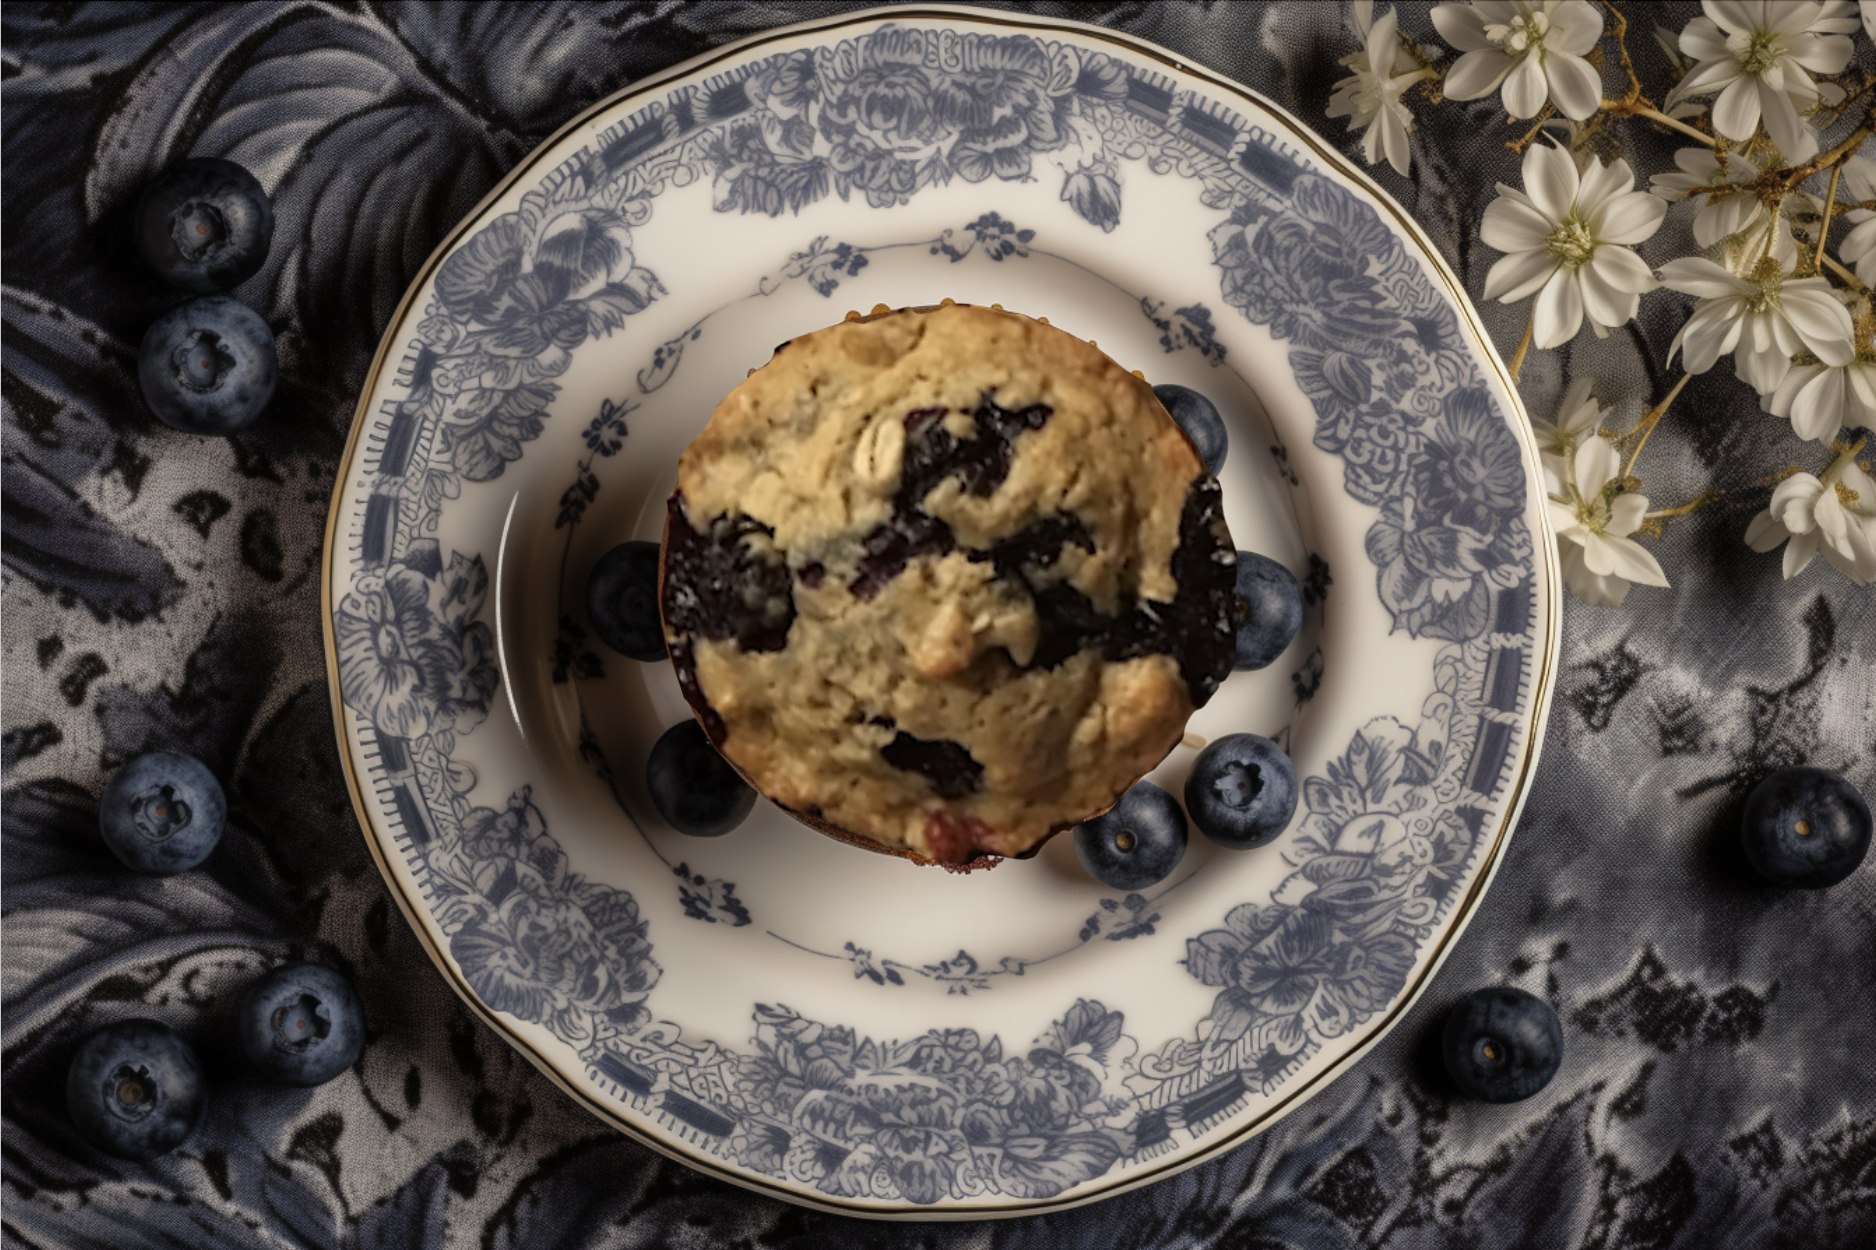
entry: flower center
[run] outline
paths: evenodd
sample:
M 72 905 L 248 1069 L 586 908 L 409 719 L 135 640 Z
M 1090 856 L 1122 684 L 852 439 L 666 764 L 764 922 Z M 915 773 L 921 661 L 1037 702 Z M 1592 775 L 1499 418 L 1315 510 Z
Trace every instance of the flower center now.
M 1571 268 L 1578 268 L 1592 259 L 1597 246 L 1596 241 L 1587 224 L 1573 214 L 1546 235 L 1546 249 Z
M 1543 11 L 1515 16 L 1510 23 L 1488 23 L 1483 30 L 1487 38 L 1502 46 L 1506 53 L 1516 57 L 1534 49 L 1541 49 L 1550 24 L 1547 16 Z
M 1783 272 L 1777 261 L 1768 256 L 1760 260 L 1754 269 L 1750 279 L 1759 285 L 1758 292 L 1745 298 L 1745 307 L 1751 315 L 1762 315 L 1779 309 Z
M 1774 67 L 1785 51 L 1782 41 L 1775 33 L 1754 30 L 1747 38 L 1743 50 L 1735 50 L 1743 75 L 1761 76 Z
M 1839 500 L 1846 510 L 1851 510 L 1860 498 L 1861 494 L 1840 480 L 1834 484 L 1835 492 Z

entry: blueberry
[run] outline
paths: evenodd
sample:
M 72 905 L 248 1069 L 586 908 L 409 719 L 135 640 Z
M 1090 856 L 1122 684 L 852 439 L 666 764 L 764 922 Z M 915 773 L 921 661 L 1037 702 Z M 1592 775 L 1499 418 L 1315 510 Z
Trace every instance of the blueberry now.
M 662 817 L 678 832 L 692 836 L 713 837 L 730 833 L 749 815 L 754 806 L 755 792 L 716 750 L 697 721 L 687 720 L 667 730 L 653 747 L 646 768 L 646 783 L 653 802 Z
M 1207 470 L 1215 476 L 1219 473 L 1227 457 L 1228 437 L 1224 423 L 1215 405 L 1203 395 L 1186 387 L 1172 384 L 1164 384 L 1153 387 L 1154 394 L 1195 445 Z
M 1838 774 L 1810 767 L 1787 767 L 1771 773 L 1749 794 L 1742 823 L 1744 852 L 1756 873 L 1773 884 L 1812 889 L 1830 887 L 1846 879 L 1863 861 L 1872 840 L 1872 811 L 1859 791 Z
M 1277 658 L 1297 635 L 1302 623 L 1303 603 L 1299 581 L 1286 567 L 1262 555 L 1240 550 L 1237 554 L 1235 594 L 1246 604 L 1246 616 L 1236 632 L 1234 670 L 1243 671 L 1264 668 Z
M 239 1026 L 241 1046 L 250 1062 L 264 1075 L 285 1085 L 308 1087 L 325 1083 L 348 1069 L 357 1059 L 363 1044 L 363 1015 L 359 1000 L 347 977 L 328 967 L 298 962 L 273 969 L 251 988 L 243 1003 Z
M 272 332 L 258 314 L 229 296 L 211 296 L 186 302 L 164 313 L 146 332 L 139 353 L 139 378 L 145 400 L 162 422 L 187 433 L 227 434 L 246 426 L 257 417 L 274 393 L 278 369 Z
M 200 1062 L 189 1043 L 165 1025 L 146 1019 L 132 1019 L 103 1027 L 89 1036 L 79 1047 L 68 1070 L 66 1086 L 67 1109 L 75 1129 L 89 1144 L 113 1156 L 139 1161 L 154 1158 L 179 1146 L 197 1127 L 207 1106 Z
M 124 766 L 108 784 L 100 801 L 99 822 L 103 841 L 124 864 L 141 873 L 167 876 L 194 868 L 214 850 L 223 833 L 226 814 L 225 796 L 219 782 L 199 760 L 181 753 L 160 751 L 139 756 Z
M 258 271 L 266 258 L 273 230 L 273 215 L 268 197 L 253 176 L 241 166 L 219 159 L 190 159 L 169 167 L 146 188 L 137 205 L 135 231 L 138 248 L 148 263 L 170 284 L 192 293 L 205 294 L 234 287 Z
M 1139 890 L 1165 879 L 1177 866 L 1187 850 L 1187 819 L 1170 793 L 1148 781 L 1136 783 L 1111 810 L 1076 827 L 1074 834 L 1076 853 L 1084 869 L 1098 882 L 1116 890 Z
M 1513 986 L 1478 989 L 1456 1005 L 1448 1015 L 1443 1034 L 1442 1051 L 1445 1065 L 1454 1081 L 1467 1095 L 1492 1103 L 1508 1103 L 1528 1098 L 1546 1086 L 1561 1066 L 1564 1036 L 1555 1012 L 1543 1000 Z
M 1272 841 L 1287 828 L 1295 809 L 1297 797 L 1296 779 L 1290 758 L 1272 741 L 1257 735 L 1240 733 L 1223 737 L 1207 745 L 1196 759 L 1186 782 L 1185 799 L 1195 825 L 1214 843 L 1230 849 L 1251 849 Z
M 610 549 L 595 565 L 588 581 L 587 604 L 589 617 L 599 638 L 615 651 L 635 660 L 652 663 L 667 658 L 658 601 L 659 543 L 633 540 Z

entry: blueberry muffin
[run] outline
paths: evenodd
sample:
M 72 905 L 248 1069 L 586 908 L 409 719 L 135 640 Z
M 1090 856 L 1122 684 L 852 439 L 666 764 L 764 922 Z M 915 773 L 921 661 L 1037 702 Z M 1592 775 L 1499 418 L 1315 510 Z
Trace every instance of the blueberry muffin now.
M 949 303 L 858 317 L 787 343 L 723 401 L 682 458 L 667 518 L 660 596 L 667 641 L 684 693 L 715 745 L 762 792 L 805 822 L 849 841 L 952 867 L 1027 853 L 1052 834 L 1104 810 L 1166 755 L 1233 665 L 1235 548 L 1223 520 L 1218 485 L 1146 384 L 1085 342 L 1027 316 Z

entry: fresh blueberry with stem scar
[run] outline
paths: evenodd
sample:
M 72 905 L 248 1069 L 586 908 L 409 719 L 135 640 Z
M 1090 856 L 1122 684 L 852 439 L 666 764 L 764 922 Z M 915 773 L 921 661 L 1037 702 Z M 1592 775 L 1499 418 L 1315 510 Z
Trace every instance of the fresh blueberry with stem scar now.
M 127 763 L 108 784 L 100 801 L 99 830 L 108 848 L 127 866 L 146 875 L 169 875 L 195 868 L 216 848 L 225 827 L 226 805 L 222 787 L 205 765 L 189 755 L 161 750 L 140 756 Z
M 1863 862 L 1872 840 L 1872 813 L 1862 794 L 1840 775 L 1812 767 L 1789 767 L 1777 770 L 1760 782 L 1748 797 L 1741 828 L 1744 851 L 1754 871 L 1771 884 L 1819 890 L 1843 881 Z
M 1224 423 L 1215 405 L 1203 395 L 1186 387 L 1173 384 L 1163 384 L 1153 387 L 1154 394 L 1196 447 L 1207 470 L 1216 477 L 1225 462 L 1228 450 L 1228 437 Z
M 183 1143 L 199 1124 L 207 1104 L 200 1061 L 189 1043 L 167 1026 L 149 1019 L 133 1019 L 106 1025 L 81 1042 L 68 1068 L 66 1086 L 67 1110 L 74 1128 L 84 1140 L 104 1153 L 140 1162 L 167 1153 Z
M 663 661 L 667 656 L 658 602 L 659 543 L 634 540 L 612 548 L 596 562 L 589 579 L 587 597 L 588 615 L 598 636 L 607 646 L 629 658 L 643 662 Z
M 361 1003 L 348 979 L 334 969 L 311 963 L 286 964 L 266 974 L 250 989 L 243 1002 L 239 1027 L 242 1049 L 255 1068 L 270 1079 L 286 1085 L 308 1087 L 323 1084 L 349 1069 L 361 1053 L 364 1037 Z
M 1078 859 L 1092 878 L 1114 890 L 1139 890 L 1163 880 L 1177 867 L 1187 847 L 1187 819 L 1172 795 L 1149 781 L 1137 782 L 1112 809 L 1075 827 L 1074 843 Z
M 698 723 L 689 719 L 667 730 L 653 747 L 647 763 L 646 782 L 653 803 L 662 817 L 677 831 L 690 836 L 715 837 L 729 833 L 745 820 L 755 805 L 755 792 L 721 756 Z
M 259 271 L 268 253 L 273 229 L 272 207 L 262 187 L 247 170 L 231 162 L 213 158 L 185 160 L 167 169 L 145 188 L 137 207 L 134 230 L 138 248 L 145 259 L 169 284 L 198 295 L 230 289 Z
M 1222 847 L 1239 850 L 1255 848 L 1272 841 L 1287 828 L 1294 813 L 1297 799 L 1296 779 L 1290 758 L 1273 742 L 1256 734 L 1228 734 L 1206 746 L 1195 760 L 1185 786 L 1186 807 L 1203 835 Z
M 1508 1103 L 1528 1098 L 1546 1086 L 1559 1069 L 1563 1055 L 1563 1033 L 1554 1010 L 1540 998 L 1512 986 L 1479 989 L 1457 1003 L 1448 1016 L 1441 1041 L 1444 1063 L 1456 1084 L 1468 1095 L 1491 1103 Z
M 1302 625 L 1303 603 L 1299 581 L 1285 566 L 1255 552 L 1237 551 L 1235 594 L 1246 606 L 1245 618 L 1236 631 L 1234 669 L 1240 671 L 1262 669 L 1271 663 L 1290 645 Z
M 161 421 L 177 429 L 198 434 L 229 434 L 250 424 L 266 406 L 276 387 L 278 368 L 272 332 L 256 312 L 228 296 L 211 296 L 186 302 L 168 311 L 147 330 L 140 348 L 138 372 L 144 398 Z

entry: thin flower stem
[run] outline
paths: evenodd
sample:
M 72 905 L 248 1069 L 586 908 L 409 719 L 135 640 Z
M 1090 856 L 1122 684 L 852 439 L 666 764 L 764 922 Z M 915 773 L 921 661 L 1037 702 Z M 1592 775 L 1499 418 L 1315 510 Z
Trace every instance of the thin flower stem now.
M 1853 289 L 1867 298 L 1871 295 L 1871 291 L 1857 276 L 1854 272 L 1845 267 L 1832 256 L 1820 254 L 1823 266 L 1834 273 Z
M 1711 147 L 1723 146 L 1719 139 L 1668 115 L 1645 103 L 1631 103 L 1606 99 L 1602 103 L 1603 108 L 1613 113 L 1643 117 L 1681 132 Z
M 1717 500 L 1725 495 L 1725 491 L 1716 489 L 1704 493 L 1688 503 L 1675 507 L 1649 511 L 1643 514 L 1645 520 L 1656 520 L 1689 514 L 1700 507 Z
M 1519 381 L 1523 364 L 1534 337 L 1535 309 L 1534 303 L 1531 315 L 1524 330 L 1521 340 L 1508 366 L 1508 370 L 1514 383 Z
M 1835 202 L 1843 166 L 1841 162 L 1832 167 L 1832 172 L 1827 199 L 1819 226 L 1819 236 L 1813 263 L 1813 269 L 1821 269 L 1826 244 L 1828 238 L 1832 208 Z
M 1539 135 L 1543 127 L 1556 111 L 1554 103 L 1547 102 L 1537 115 L 1530 129 L 1518 139 L 1508 141 L 1505 146 L 1514 152 L 1522 154 Z
M 1693 375 L 1685 372 L 1664 399 L 1644 414 L 1637 427 L 1641 432 L 1640 440 L 1633 449 L 1623 470 L 1623 477 L 1631 476 L 1633 467 L 1656 426 Z

